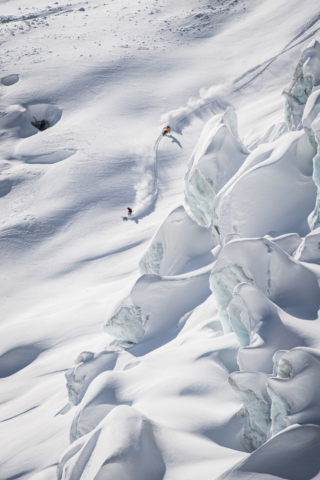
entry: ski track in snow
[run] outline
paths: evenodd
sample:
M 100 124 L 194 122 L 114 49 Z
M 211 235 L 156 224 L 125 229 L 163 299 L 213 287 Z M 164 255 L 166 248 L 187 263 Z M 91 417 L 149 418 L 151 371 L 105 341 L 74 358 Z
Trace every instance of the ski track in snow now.
M 310 224 L 318 226 L 317 161 L 312 180 L 314 149 L 300 130 L 286 135 L 281 92 L 290 82 L 301 52 L 313 38 L 319 39 L 319 12 L 315 3 L 224 0 L 174 2 L 136 0 L 130 4 L 118 1 L 30 3 L 2 2 L 0 17 L 0 44 L 3 52 L 0 85 L 0 224 L 2 304 L 0 359 L 1 404 L 0 409 L 0 479 L 90 479 L 139 480 L 213 478 L 287 478 L 291 480 L 308 480 L 318 475 L 319 400 L 319 241 L 317 229 L 309 233 L 307 217 L 317 202 Z M 286 107 L 292 122 L 303 122 L 314 145 L 319 140 L 317 90 L 311 96 L 302 119 L 305 90 L 292 83 Z M 129 222 L 120 221 L 128 204 L 135 210 Z M 171 134 L 153 140 L 165 124 L 172 126 Z M 46 120 L 50 128 L 40 132 L 33 123 Z M 312 53 L 305 68 L 318 69 Z

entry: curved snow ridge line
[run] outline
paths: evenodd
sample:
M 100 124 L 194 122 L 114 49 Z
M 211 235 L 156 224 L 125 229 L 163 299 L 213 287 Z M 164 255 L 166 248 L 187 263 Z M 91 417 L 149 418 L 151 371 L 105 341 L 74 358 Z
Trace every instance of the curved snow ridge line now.
M 194 271 L 213 263 L 216 257 L 212 252 L 211 230 L 200 227 L 187 213 L 182 205 L 170 212 L 156 232 L 139 263 L 140 272 L 143 274 L 154 274 L 164 276 L 172 276 L 184 274 Z M 196 241 L 190 241 L 190 239 L 196 239 Z
M 240 87 L 227 90 L 228 91 L 221 96 L 203 104 L 189 112 L 184 117 L 180 118 L 177 122 L 172 124 L 172 129 L 178 133 L 184 129 L 177 129 L 178 126 L 192 115 L 197 115 L 197 113 L 202 111 L 206 108 L 215 104 L 217 104 L 219 112 L 218 113 L 226 109 L 229 105 L 229 103 L 219 105 L 219 101 L 220 102 L 225 99 L 229 96 L 239 91 L 247 86 L 260 75 L 278 58 L 283 54 L 290 50 L 301 43 L 307 40 L 309 37 L 290 47 L 283 49 L 279 54 L 275 56 L 263 63 L 251 69 L 245 73 L 241 76 L 234 80 L 233 85 L 234 85 L 251 73 L 262 67 L 264 69 L 258 73 L 252 78 L 242 85 Z M 158 179 L 157 172 L 157 155 L 158 147 L 161 141 L 162 135 L 160 135 L 155 143 L 154 169 L 155 181 L 154 179 L 155 196 L 154 201 L 158 193 L 157 190 L 157 183 Z M 179 109 L 167 113 L 160 118 L 164 118 L 164 123 L 171 121 L 165 119 L 169 116 L 171 112 L 179 111 Z M 188 108 L 188 104 L 187 106 L 181 108 Z M 215 114 L 217 112 L 210 112 Z
M 299 38 L 307 32 L 314 24 L 318 22 L 320 18 L 320 13 L 316 18 L 309 22 L 306 28 L 302 32 L 295 36 L 293 40 L 288 43 L 279 54 L 274 56 L 262 63 L 252 68 L 240 76 L 233 81 L 232 85 L 235 85 L 243 79 L 248 75 L 255 72 L 257 69 L 263 69 L 243 84 L 236 88 L 231 88 L 224 94 L 219 97 L 212 100 L 203 104 L 189 112 L 189 113 L 179 120 L 175 126 L 177 126 L 182 122 L 188 118 L 189 116 L 194 115 L 201 111 L 202 109 L 222 100 L 246 87 L 259 76 L 264 73 L 268 67 L 282 55 L 306 41 L 313 36 L 320 28 L 315 29 L 311 32 L 303 39 L 291 46 L 290 45 L 292 42 Z M 170 111 L 169 113 L 162 116 L 161 118 L 166 118 L 166 115 L 170 115 Z M 186 106 L 181 108 L 187 108 Z
M 159 343 L 162 336 L 164 339 L 170 331 L 177 328 L 182 317 L 202 303 L 210 296 L 209 279 L 212 264 L 195 272 L 171 277 L 162 277 L 158 275 L 143 275 L 137 280 L 129 294 L 115 306 L 105 323 L 104 329 L 118 341 L 124 347 L 129 347 L 139 343 L 139 347 L 146 353 L 154 348 L 153 342 L 156 337 Z M 168 339 L 163 342 L 168 343 Z

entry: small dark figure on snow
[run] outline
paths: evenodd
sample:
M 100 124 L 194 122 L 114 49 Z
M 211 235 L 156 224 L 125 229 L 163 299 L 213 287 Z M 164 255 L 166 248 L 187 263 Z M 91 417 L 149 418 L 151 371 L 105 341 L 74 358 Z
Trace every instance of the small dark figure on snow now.
M 171 131 L 170 126 L 167 126 L 163 128 L 162 135 L 164 136 Z
M 38 121 L 35 117 L 33 117 L 35 121 L 30 123 L 39 130 L 42 131 L 46 130 L 50 126 L 48 121 L 44 120 L 42 120 Z
M 129 218 L 132 214 L 132 209 L 129 207 L 127 208 L 128 212 L 128 213 Z

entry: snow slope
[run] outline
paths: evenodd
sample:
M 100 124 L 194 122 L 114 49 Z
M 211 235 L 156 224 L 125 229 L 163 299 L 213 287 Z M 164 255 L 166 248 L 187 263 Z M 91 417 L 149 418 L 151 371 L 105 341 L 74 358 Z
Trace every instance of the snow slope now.
M 318 380 L 319 332 L 319 262 L 317 232 L 319 202 L 318 159 L 318 117 L 319 45 L 309 41 L 319 39 L 319 11 L 315 2 L 200 0 L 173 1 L 161 0 L 54 2 L 1 1 L 0 16 L 1 69 L 0 166 L 1 319 L 0 330 L 0 479 L 31 479 L 126 479 L 247 478 L 252 474 L 272 478 L 313 478 L 320 472 L 315 448 L 319 422 Z M 50 128 L 40 132 L 32 123 L 46 120 Z M 171 124 L 172 134 L 159 138 L 163 124 Z M 127 206 L 133 207 L 133 218 L 123 221 Z M 281 457 L 291 459 L 284 466 Z

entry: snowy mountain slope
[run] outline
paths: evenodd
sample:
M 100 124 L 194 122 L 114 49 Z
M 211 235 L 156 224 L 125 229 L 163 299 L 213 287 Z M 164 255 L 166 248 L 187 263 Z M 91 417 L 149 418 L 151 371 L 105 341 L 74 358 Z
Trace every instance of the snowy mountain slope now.
M 169 213 L 183 202 L 183 178 L 188 162 L 205 122 L 215 113 L 221 113 L 230 103 L 237 112 L 240 136 L 248 146 L 273 139 L 284 132 L 282 88 L 290 83 L 292 72 L 302 50 L 317 31 L 317 6 L 310 1 L 304 3 L 270 2 L 185 2 L 183 8 L 179 2 L 96 2 L 47 5 L 40 1 L 22 5 L 15 1 L 1 3 L 1 44 L 3 51 L 1 80 L 1 218 L 0 222 L 2 305 L 0 368 L 1 376 L 1 478 L 55 478 L 56 463 L 69 446 L 69 429 L 75 417 L 76 406 L 69 410 L 63 372 L 70 368 L 81 351 L 103 351 L 104 347 L 118 349 L 108 335 L 102 333 L 102 324 L 114 304 L 121 301 L 138 279 L 138 264 L 158 226 Z M 133 375 L 139 364 L 122 372 L 130 374 L 125 381 L 119 376 L 118 404 L 145 404 L 129 414 L 120 410 L 118 422 L 127 425 L 125 417 L 146 426 L 131 430 L 133 437 L 140 430 L 142 443 L 151 421 L 160 476 L 165 462 L 166 477 L 218 476 L 246 455 L 241 433 L 246 416 L 237 417 L 241 404 L 227 383 L 228 374 L 237 369 L 236 357 L 239 346 L 234 333 L 222 338 L 216 308 L 210 296 L 206 303 L 178 321 L 178 338 L 142 358 L 147 362 L 150 355 L 156 357 L 148 374 Z M 173 126 L 173 135 L 161 140 L 155 154 L 154 145 L 159 134 L 158 117 Z M 52 125 L 50 129 L 40 132 L 31 125 L 32 118 L 41 115 Z M 116 371 L 127 356 L 135 363 L 140 344 L 130 349 L 132 353 L 120 351 Z M 128 205 L 141 214 L 134 221 L 122 222 L 120 218 Z M 91 361 L 92 378 L 113 364 Z M 183 335 L 189 348 L 179 364 L 180 340 Z M 172 385 L 166 390 L 168 374 L 176 362 L 177 370 Z M 145 401 L 133 392 L 126 397 L 133 384 L 138 392 L 146 385 Z M 159 379 L 158 387 L 152 393 L 152 380 Z M 117 456 L 111 450 L 101 461 Z M 166 348 L 173 351 L 166 364 Z M 177 303 L 183 304 L 187 301 L 182 295 Z M 155 185 L 159 193 L 154 203 Z M 196 337 L 202 338 L 198 349 Z M 167 340 L 176 336 L 170 331 Z

